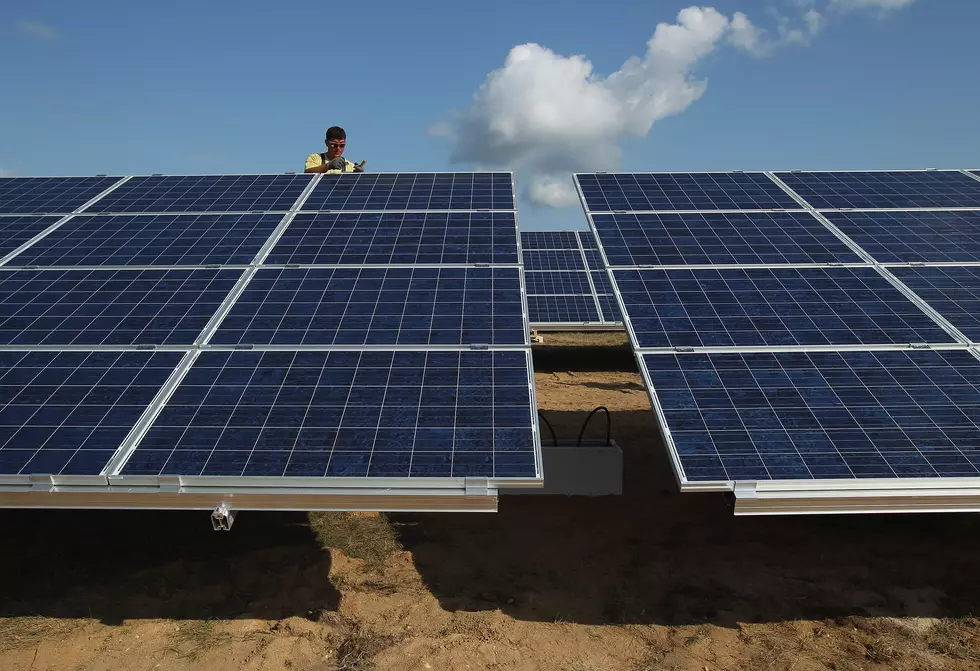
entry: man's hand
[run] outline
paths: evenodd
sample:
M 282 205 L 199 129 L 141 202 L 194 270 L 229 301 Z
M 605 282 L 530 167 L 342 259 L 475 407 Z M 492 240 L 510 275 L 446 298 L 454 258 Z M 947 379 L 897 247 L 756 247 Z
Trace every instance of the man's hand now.
M 342 157 L 337 157 L 327 162 L 325 166 L 327 170 L 339 170 L 343 171 L 346 166 L 346 160 Z
M 366 163 L 366 160 L 362 160 L 362 161 L 354 166 L 354 172 L 364 172 L 364 167 Z

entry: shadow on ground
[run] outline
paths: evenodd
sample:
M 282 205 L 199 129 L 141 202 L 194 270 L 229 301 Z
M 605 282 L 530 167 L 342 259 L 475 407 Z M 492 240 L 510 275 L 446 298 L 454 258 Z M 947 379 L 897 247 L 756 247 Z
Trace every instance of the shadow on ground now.
M 446 610 L 454 611 L 500 610 L 518 619 L 596 624 L 649 623 L 672 625 L 707 623 L 733 627 L 736 622 L 764 622 L 868 616 L 960 616 L 974 614 L 980 601 L 980 582 L 974 578 L 980 542 L 980 524 L 974 515 L 913 515 L 735 518 L 727 494 L 678 493 L 650 411 L 613 411 L 613 438 L 623 447 L 626 477 L 623 497 L 502 497 L 497 515 L 399 515 L 392 518 L 424 581 Z M 576 437 L 587 412 L 545 412 L 559 434 Z M 605 431 L 604 422 L 589 425 L 587 437 L 599 438 Z
M 240 514 L 231 533 L 212 531 L 208 512 L 0 510 L 0 523 L 5 541 L 0 558 L 0 617 L 31 615 L 72 618 L 97 618 L 105 624 L 118 624 L 127 619 L 150 618 L 193 619 L 249 617 L 276 619 L 297 615 L 304 616 L 338 608 L 339 594 L 329 580 L 330 554 L 322 550 L 305 514 L 248 512 Z
M 588 362 L 588 371 L 636 371 L 636 361 L 632 349 L 626 344 L 616 346 L 597 347 L 577 346 L 557 346 L 537 345 L 533 347 L 534 368 L 536 372 L 556 372 L 582 370 L 583 362 Z

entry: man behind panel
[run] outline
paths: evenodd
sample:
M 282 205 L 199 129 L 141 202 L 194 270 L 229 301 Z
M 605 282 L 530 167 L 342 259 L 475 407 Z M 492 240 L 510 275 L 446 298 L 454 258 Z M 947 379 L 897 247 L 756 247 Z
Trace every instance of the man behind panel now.
M 342 127 L 332 126 L 326 132 L 325 143 L 328 151 L 323 153 L 313 153 L 306 158 L 305 173 L 338 173 L 363 172 L 366 161 L 356 164 L 342 157 L 346 144 L 346 132 Z

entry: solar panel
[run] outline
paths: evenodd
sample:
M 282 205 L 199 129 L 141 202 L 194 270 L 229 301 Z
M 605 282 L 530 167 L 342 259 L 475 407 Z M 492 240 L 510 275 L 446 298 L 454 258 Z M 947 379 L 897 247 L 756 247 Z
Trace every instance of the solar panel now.
M 609 295 L 598 295 L 597 297 L 601 311 L 601 319 L 606 322 L 623 322 L 622 314 L 615 296 Z
M 203 351 L 122 470 L 122 474 L 149 475 L 159 474 L 288 477 L 364 477 L 442 478 L 453 477 L 536 478 L 527 353 L 523 351 L 229 352 Z
M 529 295 L 566 294 L 591 294 L 592 290 L 585 271 L 544 271 L 542 272 L 525 272 L 525 283 L 526 291 Z
M 686 481 L 956 477 L 977 475 L 980 462 L 980 362 L 967 351 L 856 351 L 664 355 L 646 355 L 641 358 L 651 379 Z
M 613 293 L 612 286 L 610 282 L 606 271 L 592 271 L 591 274 L 592 281 L 595 288 L 595 292 L 600 295 Z
M 863 172 L 780 172 L 775 175 L 812 206 L 818 209 L 852 208 L 857 209 L 894 208 L 963 207 L 980 207 L 980 182 L 958 171 L 867 171 Z
M 562 270 L 566 271 L 577 270 L 585 270 L 581 252 L 577 250 L 522 250 L 524 266 L 529 270 L 536 271 L 551 271 Z
M 510 212 L 444 212 L 440 213 L 339 213 L 298 214 L 291 222 L 265 261 L 270 264 L 337 264 L 352 265 L 375 264 L 455 264 L 474 263 L 517 264 L 518 260 L 515 216 Z
M 22 214 L 71 213 L 119 181 L 119 177 L 9 177 L 0 179 L 0 213 Z
M 635 214 L 593 215 L 592 219 L 610 264 L 617 266 L 640 266 L 718 264 L 781 264 L 859 262 L 861 258 L 817 219 L 808 213 L 707 213 L 703 214 Z
M 956 342 L 944 330 L 873 268 L 763 268 L 726 270 L 615 270 L 615 277 L 639 347 L 742 346 L 893 344 Z
M 616 174 L 576 174 L 587 209 L 592 212 L 697 210 L 740 209 L 801 209 L 801 205 L 763 173 L 620 173 Z
M 99 475 L 183 356 L 180 352 L 106 352 L 0 351 L 0 474 Z
M 6 216 L 0 217 L 0 258 L 12 252 L 35 236 L 56 223 L 61 218 L 56 216 L 38 216 L 25 215 L 21 216 Z
M 592 295 L 527 295 L 529 319 L 533 323 L 539 323 L 596 322 L 600 320 L 595 301 Z
M 257 272 L 209 342 L 217 344 L 368 345 L 412 345 L 526 344 L 527 338 L 522 309 L 519 270 L 515 268 L 356 268 L 348 269 L 262 269 Z
M 598 246 L 596 242 L 595 237 L 591 231 L 577 231 L 582 248 L 587 250 L 592 249 L 598 249 Z
M 898 268 L 890 269 L 899 279 L 964 334 L 973 342 L 980 342 L 980 267 L 928 267 Z
M 935 211 L 919 210 L 912 211 L 824 213 L 826 217 L 879 262 L 965 262 L 980 261 L 980 210 L 970 211 Z
M 576 250 L 580 247 L 574 231 L 531 231 L 529 232 L 521 232 L 521 242 L 522 250 Z
M 350 211 L 419 210 L 516 210 L 511 172 L 488 172 L 483 173 L 375 173 L 325 174 L 302 206 L 304 210 Z
M 261 211 L 284 211 L 290 209 L 312 179 L 312 174 L 271 174 L 267 175 L 187 175 L 134 177 L 89 207 L 85 212 L 96 213 L 238 212 Z
M 16 256 L 7 265 L 70 266 L 126 265 L 157 265 L 166 266 L 223 264 L 250 264 L 284 215 L 253 214 L 221 215 L 202 215 L 152 215 L 76 216 Z
M 19 270 L 0 272 L 0 345 L 89 345 L 192 344 L 242 275 L 240 270 Z
M 607 268 L 598 250 L 585 249 L 584 254 L 589 269 L 593 271 L 603 271 Z

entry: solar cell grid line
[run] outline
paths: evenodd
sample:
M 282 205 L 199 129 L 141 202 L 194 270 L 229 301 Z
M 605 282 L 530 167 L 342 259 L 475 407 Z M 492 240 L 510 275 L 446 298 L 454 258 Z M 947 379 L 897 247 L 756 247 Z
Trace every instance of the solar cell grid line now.
M 0 345 L 192 345 L 242 274 L 240 270 L 20 270 L 0 272 Z
M 520 272 L 518 268 L 356 268 L 344 269 L 262 268 L 256 272 L 208 342 L 219 345 L 471 345 L 527 345 L 528 337 L 521 298 Z
M 574 175 L 587 212 L 646 211 L 756 210 L 800 209 L 800 205 L 763 172 L 723 173 L 578 173 Z
M 647 354 L 640 356 L 646 378 L 684 489 L 684 485 L 759 480 L 833 481 L 838 480 L 976 477 L 980 471 L 980 362 L 966 350 L 790 352 L 703 354 Z
M 927 210 L 902 211 L 824 212 L 823 216 L 864 249 L 879 263 L 951 262 L 956 263 L 980 262 L 980 210 L 943 211 Z
M 17 250 L 26 243 L 32 240 L 37 236 L 65 219 L 65 217 L 54 216 L 21 215 L 7 216 L 0 216 L 0 261 Z
M 597 298 L 600 308 L 600 316 L 602 321 L 612 323 L 622 323 L 623 317 L 618 303 L 614 295 L 600 294 Z
M 166 175 L 136 176 L 88 207 L 85 212 L 118 214 L 131 213 L 205 213 L 275 211 L 285 212 L 291 208 L 313 179 L 311 174 L 260 174 L 256 175 Z
M 395 264 L 519 264 L 515 216 L 513 212 L 374 213 L 353 213 L 336 213 L 296 214 L 265 260 L 265 264 L 320 264 L 343 265 Z
M 253 352 L 203 351 L 119 472 L 123 475 L 164 475 L 282 478 L 437 478 L 484 477 L 501 481 L 539 479 L 540 448 L 534 437 L 528 355 L 526 351 L 396 351 L 363 351 Z
M 125 178 L 120 177 L 94 176 L 85 177 L 0 177 L 0 214 L 70 214 Z
M 606 271 L 591 271 L 592 285 L 597 295 L 610 295 L 614 293 Z
M 576 231 L 576 235 L 578 236 L 580 247 L 587 250 L 592 249 L 598 249 L 598 247 L 594 235 L 591 231 Z
M 579 244 L 574 231 L 528 231 L 520 233 L 521 241 L 522 250 L 574 250 L 579 248 Z
M 590 293 L 583 295 L 527 295 L 529 318 L 532 323 L 584 323 L 601 321 L 594 295 Z
M 807 212 L 760 212 L 750 213 L 621 214 L 594 214 L 590 216 L 605 256 L 611 266 L 749 265 L 860 263 L 864 260 L 818 219 Z
M 899 209 L 961 207 L 980 207 L 980 183 L 956 170 L 921 170 L 917 171 L 855 171 L 773 172 L 774 176 L 781 181 L 815 209 L 866 209 L 895 208 Z
M 586 269 L 581 250 L 523 250 L 523 262 L 526 268 L 543 271 L 548 270 L 560 270 L 569 271 Z
M 524 275 L 527 294 L 532 295 L 561 294 L 592 295 L 592 288 L 588 281 L 585 271 L 525 271 Z
M 954 266 L 932 267 L 899 267 L 889 268 L 890 272 L 974 343 L 980 342 L 980 267 L 972 266 Z
M 581 251 L 586 261 L 587 267 L 592 271 L 604 271 L 607 267 L 598 250 L 589 249 L 585 249 Z
M 77 215 L 9 260 L 6 266 L 100 266 L 104 265 L 171 266 L 240 265 L 251 263 L 261 247 L 283 219 L 283 214 L 179 215 Z
M 161 387 L 173 372 L 183 356 L 181 352 L 0 351 L 0 481 L 17 482 L 17 476 L 99 476 Z
M 323 175 L 303 205 L 303 211 L 387 211 L 470 210 L 515 210 L 513 175 L 507 172 L 466 172 L 462 173 L 360 173 Z
M 949 333 L 873 268 L 756 268 L 713 270 L 616 270 L 615 278 L 638 348 L 899 345 L 958 342 Z

